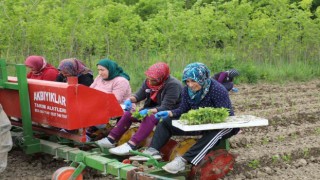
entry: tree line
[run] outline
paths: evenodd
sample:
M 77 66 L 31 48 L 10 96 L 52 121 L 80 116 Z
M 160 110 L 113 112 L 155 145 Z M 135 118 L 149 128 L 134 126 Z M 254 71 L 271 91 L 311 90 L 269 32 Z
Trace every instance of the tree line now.
M 43 55 L 55 65 L 63 58 L 76 57 L 86 62 L 89 66 L 93 67 L 98 59 L 105 57 L 115 60 L 130 71 L 145 67 L 159 60 L 167 62 L 174 68 L 180 71 L 188 62 L 201 61 L 208 64 L 212 70 L 231 67 L 237 64 L 251 62 L 272 65 L 282 63 L 293 63 L 297 62 L 310 65 L 317 64 L 320 58 L 320 29 L 319 18 L 320 14 L 319 1 L 305 0 L 202 0 L 96 0 L 92 1 L 74 0 L 70 1 L 62 0 L 14 0 L 1 0 L 0 5 L 0 57 L 5 58 L 13 62 L 22 62 L 26 56 L 33 54 Z

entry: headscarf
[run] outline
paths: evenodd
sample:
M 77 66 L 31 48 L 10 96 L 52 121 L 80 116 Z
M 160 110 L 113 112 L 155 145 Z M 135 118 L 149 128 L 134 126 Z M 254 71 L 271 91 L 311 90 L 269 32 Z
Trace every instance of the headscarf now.
M 84 65 L 81 61 L 76 59 L 77 58 L 71 58 L 69 59 L 65 59 L 60 62 L 58 69 L 60 71 L 71 75 L 72 76 L 77 76 L 77 77 L 81 75 L 81 74 L 85 74 L 89 73 L 89 74 L 93 75 L 92 71 Z
M 236 69 L 232 69 L 228 71 L 226 72 L 228 72 L 228 76 L 231 78 L 233 78 L 240 75 L 240 74 Z
M 182 80 L 186 85 L 186 80 L 189 79 L 191 79 L 197 82 L 201 87 L 201 88 L 199 91 L 193 92 L 191 88 L 188 87 L 188 92 L 189 96 L 194 104 L 199 104 L 200 102 L 205 96 L 208 92 L 210 87 L 211 82 L 210 77 L 210 71 L 207 66 L 202 63 L 196 62 L 197 63 L 192 63 L 186 66 L 183 72 L 183 76 Z
M 130 78 L 128 74 L 124 72 L 122 68 L 116 63 L 115 62 L 108 59 L 104 59 L 100 60 L 97 64 L 98 65 L 100 65 L 108 69 L 109 73 L 109 74 L 108 78 L 104 79 L 105 80 L 111 80 L 115 78 L 116 77 L 121 76 L 127 79 L 128 80 L 130 80 Z
M 36 75 L 40 74 L 43 69 L 47 66 L 47 63 L 44 57 L 40 56 L 29 56 L 25 61 L 25 65 L 32 68 L 34 72 L 35 76 Z
M 156 80 L 158 84 L 159 85 L 151 85 L 147 80 L 146 83 L 147 87 L 151 89 L 150 95 L 151 101 L 152 99 L 155 103 L 157 100 L 157 98 L 156 98 L 159 91 L 160 90 L 165 86 L 164 82 L 168 79 L 170 75 L 170 71 L 169 67 L 166 63 L 162 62 L 160 62 L 155 64 L 154 64 L 148 68 L 146 72 L 145 71 L 145 75 Z

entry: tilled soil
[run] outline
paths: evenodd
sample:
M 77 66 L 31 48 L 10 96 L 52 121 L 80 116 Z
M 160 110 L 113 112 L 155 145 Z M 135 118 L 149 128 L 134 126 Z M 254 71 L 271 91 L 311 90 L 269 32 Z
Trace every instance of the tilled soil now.
M 279 85 L 264 84 L 254 85 L 239 85 L 240 92 L 231 94 L 236 114 L 249 114 L 265 118 L 269 120 L 269 126 L 252 128 L 243 128 L 241 133 L 231 138 L 232 152 L 237 155 L 236 163 L 233 170 L 223 179 L 272 179 L 276 180 L 281 179 L 319 179 L 320 175 L 320 80 L 303 83 L 294 83 Z
M 306 179 L 319 179 L 320 175 L 320 79 L 302 83 L 276 84 L 236 85 L 239 89 L 238 93 L 230 92 L 236 115 L 249 114 L 265 118 L 269 120 L 269 126 L 249 128 L 242 128 L 241 133 L 235 136 L 230 139 L 231 147 L 231 152 L 237 156 L 234 168 L 224 179 L 228 180 L 261 179 L 275 180 L 282 179 L 297 179 L 301 180 Z M 7 169 L 0 175 L 0 179 L 51 179 L 52 174 L 60 167 L 67 166 L 71 164 L 60 160 L 56 160 L 49 156 L 39 155 L 27 155 L 18 149 L 14 149 L 9 153 Z M 84 176 L 88 179 L 114 179 L 109 176 L 103 178 L 93 171 L 91 175 Z

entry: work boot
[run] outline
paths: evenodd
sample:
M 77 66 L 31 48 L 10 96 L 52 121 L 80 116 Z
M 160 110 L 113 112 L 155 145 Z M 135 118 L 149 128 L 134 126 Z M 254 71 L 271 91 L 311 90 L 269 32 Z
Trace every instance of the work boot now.
M 184 171 L 185 169 L 185 168 L 187 161 L 180 156 L 177 157 L 172 161 L 161 168 L 168 172 L 172 174 L 175 174 L 181 171 Z

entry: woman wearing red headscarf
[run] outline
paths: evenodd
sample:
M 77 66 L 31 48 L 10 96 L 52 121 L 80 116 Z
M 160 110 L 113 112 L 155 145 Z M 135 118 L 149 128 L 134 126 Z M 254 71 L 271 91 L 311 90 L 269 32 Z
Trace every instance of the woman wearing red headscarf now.
M 174 109 L 178 107 L 181 101 L 182 83 L 178 80 L 170 75 L 170 71 L 168 65 L 165 63 L 162 62 L 151 65 L 145 73 L 146 79 L 139 90 L 127 100 L 125 102 L 126 107 L 126 111 L 114 128 L 111 131 L 107 137 L 96 142 L 100 145 L 105 148 L 111 148 L 108 152 L 118 155 L 128 155 L 130 150 L 135 150 L 140 143 L 147 138 L 152 131 L 158 122 L 159 121 L 155 119 L 154 114 L 160 111 L 167 109 Z M 121 137 L 131 126 L 132 122 L 141 122 L 139 129 L 137 131 L 131 138 L 128 142 L 116 147 L 115 146 L 116 143 Z M 139 112 L 141 116 L 145 117 L 140 121 L 132 116 L 132 103 L 136 103 L 144 100 L 144 105 L 141 111 Z
M 41 56 L 30 56 L 25 60 L 25 64 L 30 70 L 31 71 L 27 74 L 27 78 L 34 79 L 51 81 L 55 81 L 59 73 L 59 71 L 54 67 L 46 62 L 45 58 Z

